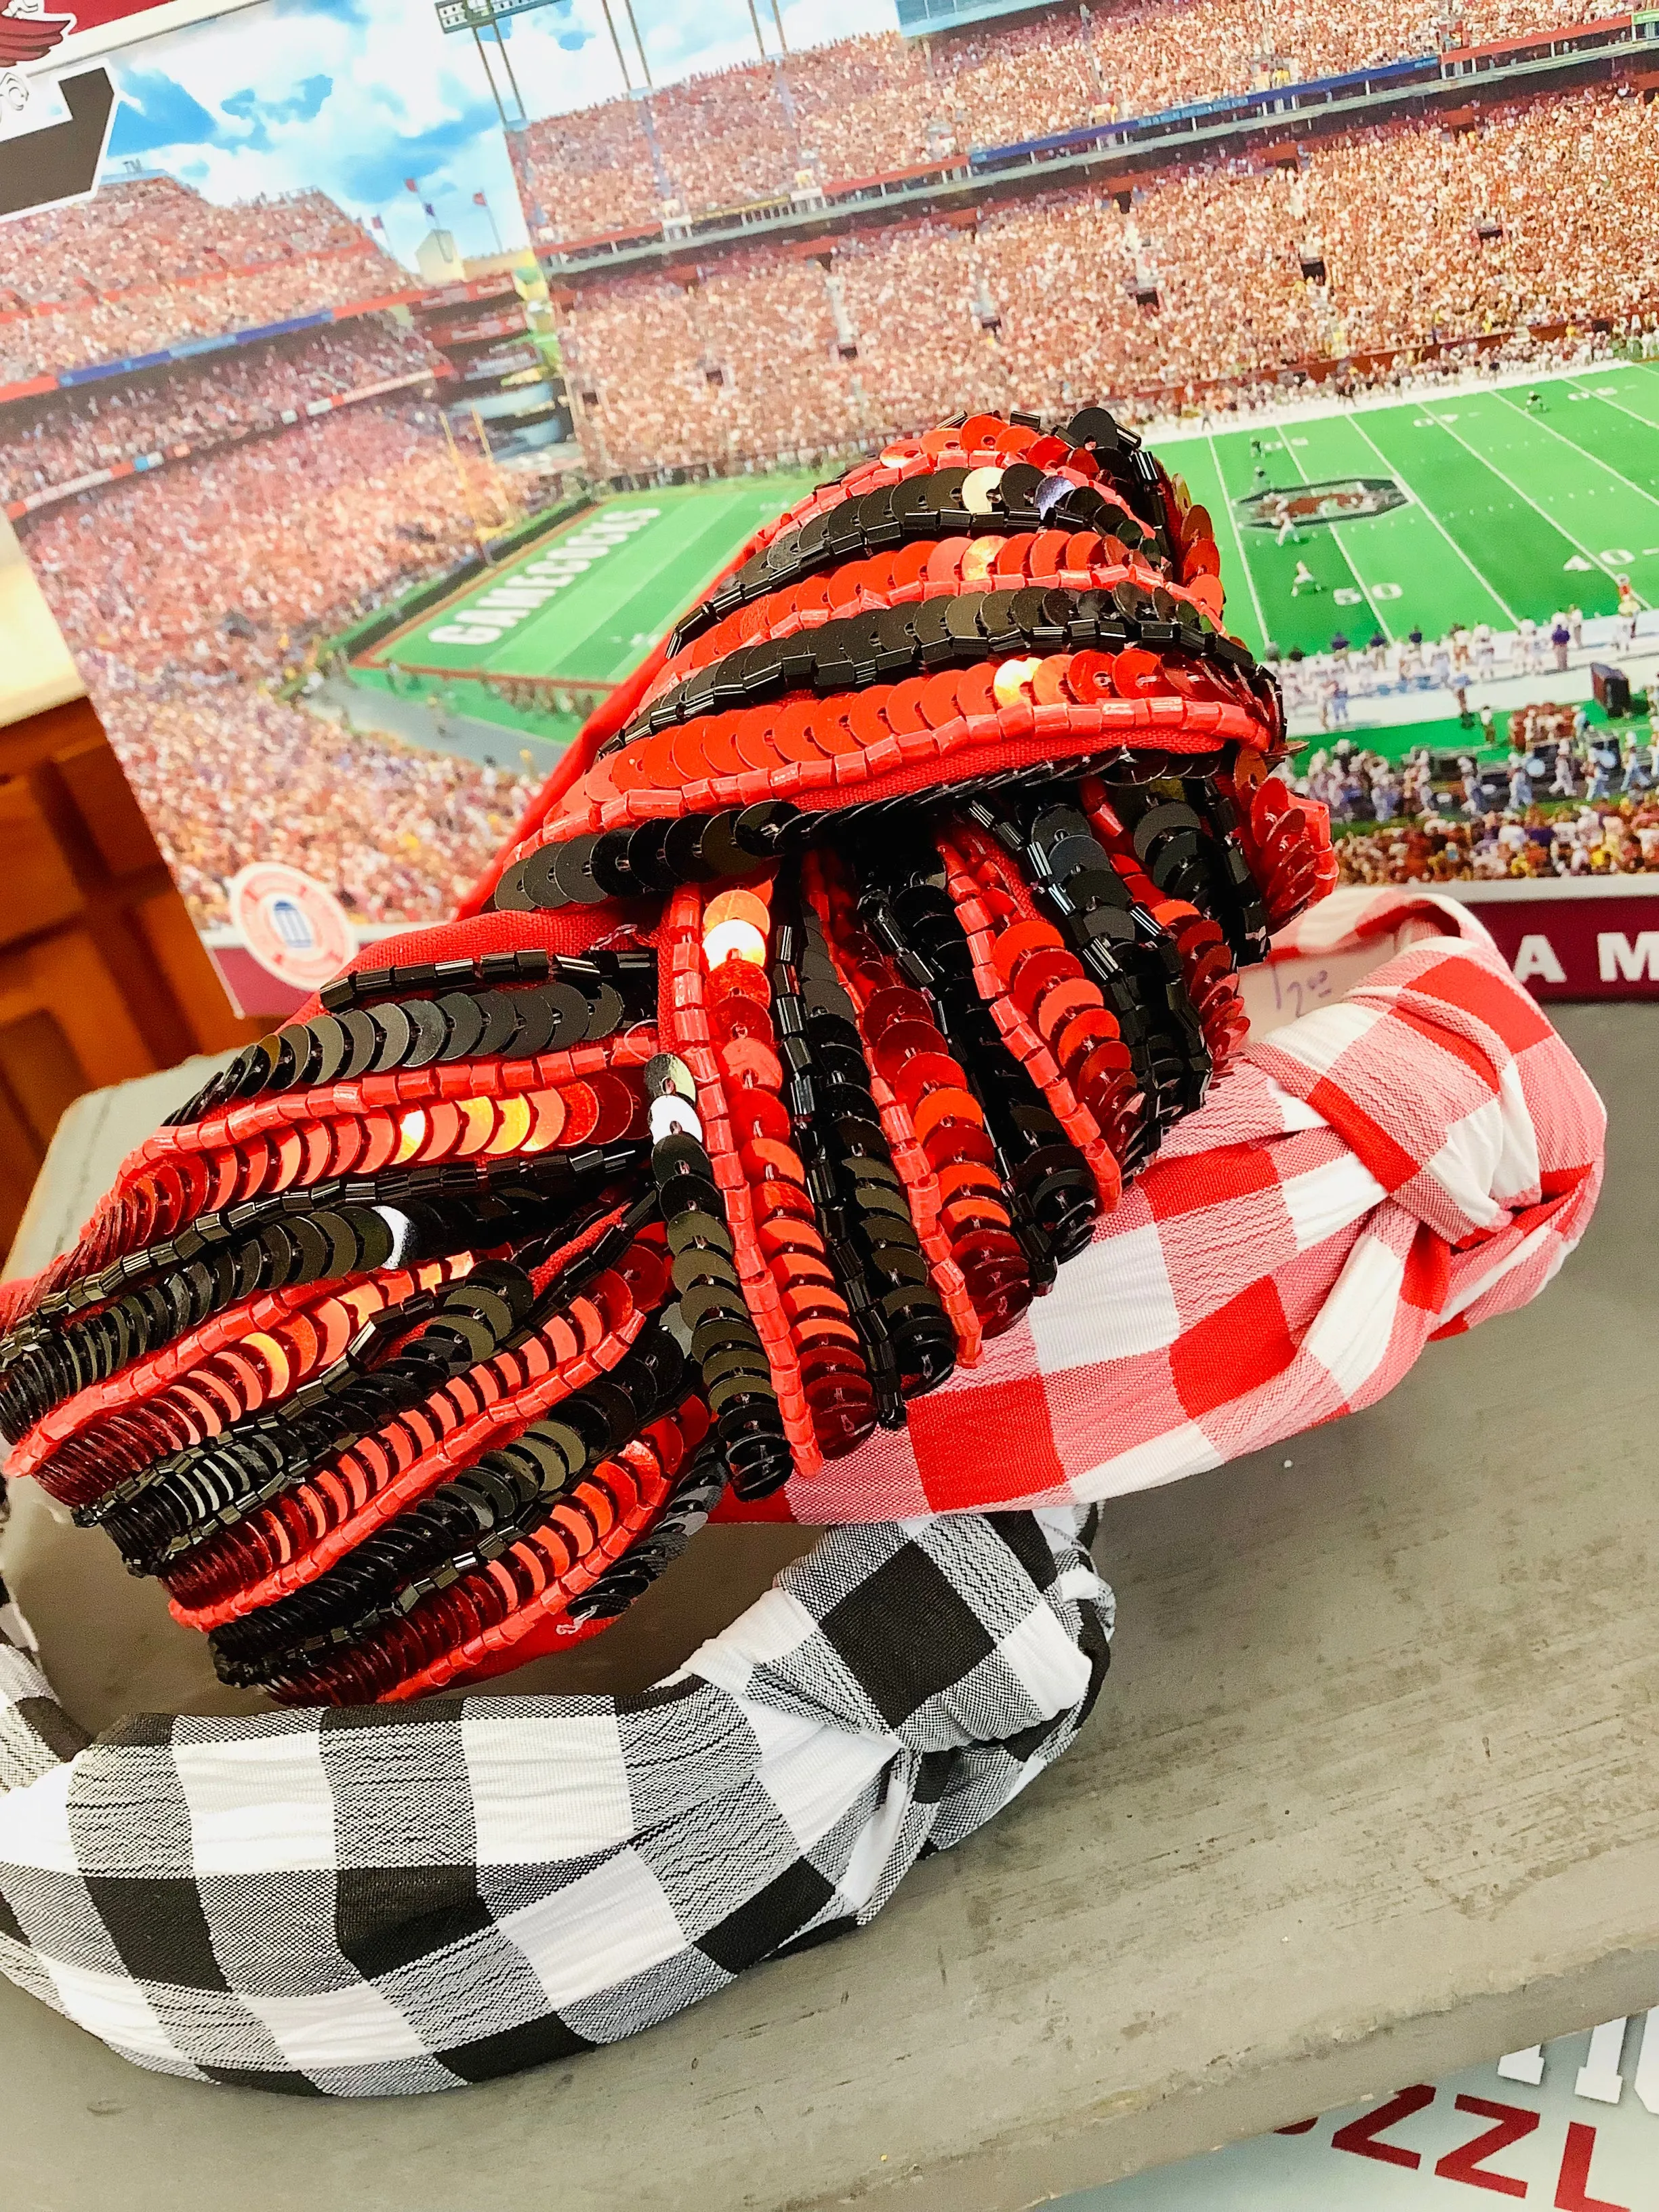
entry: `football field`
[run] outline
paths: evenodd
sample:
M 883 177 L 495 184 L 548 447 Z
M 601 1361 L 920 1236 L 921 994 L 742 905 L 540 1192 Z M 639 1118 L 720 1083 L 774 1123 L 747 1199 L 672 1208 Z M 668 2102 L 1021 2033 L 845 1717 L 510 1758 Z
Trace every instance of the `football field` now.
M 811 488 L 809 477 L 779 474 L 621 495 L 577 517 L 394 633 L 362 657 L 358 666 L 432 680 L 536 678 L 589 692 L 608 689 L 625 676 L 704 584 L 758 526 Z
M 1659 604 L 1659 362 L 1619 363 L 1538 383 L 1542 408 L 1529 407 L 1528 386 L 1461 392 L 1433 400 L 1159 441 L 1158 450 L 1213 516 L 1228 589 L 1228 623 L 1255 647 L 1322 649 L 1338 630 L 1362 643 L 1376 629 L 1390 640 L 1418 629 L 1432 640 L 1460 623 L 1511 630 L 1523 617 L 1539 622 L 1575 603 L 1589 616 L 1614 611 L 1617 574 L 1627 574 L 1643 605 Z M 1308 524 L 1287 544 L 1240 511 L 1256 495 L 1361 478 L 1394 487 L 1403 502 L 1345 522 Z M 1296 586 L 1298 563 L 1314 580 Z
M 1621 574 L 1644 605 L 1659 605 L 1659 363 L 1621 363 L 1539 382 L 1542 407 L 1530 407 L 1526 385 L 1449 394 L 1442 398 L 1159 440 L 1158 449 L 1214 518 L 1228 591 L 1228 624 L 1255 648 L 1319 650 L 1339 631 L 1361 644 L 1371 635 L 1441 637 L 1458 623 L 1507 629 L 1576 604 L 1589 616 L 1613 612 Z M 630 493 L 604 501 L 392 633 L 354 662 L 354 678 L 556 745 L 568 740 L 593 700 L 622 678 L 756 527 L 811 488 L 807 477 L 780 474 Z M 1249 520 L 1253 501 L 1327 486 L 1337 501 L 1362 479 L 1377 511 L 1334 522 L 1304 521 L 1289 539 Z

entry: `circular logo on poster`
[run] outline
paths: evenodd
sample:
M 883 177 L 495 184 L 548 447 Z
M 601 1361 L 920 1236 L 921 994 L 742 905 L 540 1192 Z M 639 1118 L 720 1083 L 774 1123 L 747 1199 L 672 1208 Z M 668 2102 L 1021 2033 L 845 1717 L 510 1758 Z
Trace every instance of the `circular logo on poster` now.
M 1393 479 L 1356 477 L 1264 489 L 1233 502 L 1240 520 L 1248 526 L 1275 530 L 1285 526 L 1334 524 L 1384 514 L 1407 503 L 1407 495 Z
M 357 950 L 355 931 L 343 907 L 331 891 L 295 867 L 283 863 L 263 863 L 240 870 L 227 884 L 231 921 L 254 960 L 269 974 L 288 985 L 310 993 L 331 979 Z

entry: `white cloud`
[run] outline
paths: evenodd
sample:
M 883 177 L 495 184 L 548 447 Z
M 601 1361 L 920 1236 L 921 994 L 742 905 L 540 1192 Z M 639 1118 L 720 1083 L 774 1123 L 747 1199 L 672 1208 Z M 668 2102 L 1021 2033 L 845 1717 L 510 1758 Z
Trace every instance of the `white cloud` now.
M 756 35 L 746 0 L 707 0 L 692 10 L 673 4 L 673 0 L 634 0 L 634 10 L 655 83 L 665 84 L 694 74 L 751 62 L 757 58 Z M 822 45 L 841 38 L 897 27 L 894 0 L 787 0 L 781 9 L 785 36 L 792 51 Z M 574 99 L 550 97 L 538 112 L 555 112 L 615 94 L 621 88 L 615 53 L 598 0 L 576 0 L 574 20 L 594 34 L 584 52 L 596 59 L 599 88 Z M 640 80 L 623 0 L 611 0 L 612 15 L 635 83 Z M 764 46 L 769 56 L 780 50 L 771 0 L 754 0 Z
M 275 0 L 128 48 L 122 59 L 135 71 L 160 71 L 179 82 L 216 122 L 213 140 L 155 149 L 144 158 L 220 202 L 319 188 L 362 222 L 380 216 L 391 248 L 408 264 L 429 224 L 419 204 L 429 199 L 466 254 L 493 250 L 492 213 L 506 245 L 523 244 L 524 231 L 503 138 L 472 36 L 441 33 L 430 0 L 356 0 L 350 7 Z M 598 0 L 574 0 L 574 7 L 526 12 L 510 25 L 507 54 L 531 116 L 553 115 L 617 97 L 622 88 L 615 51 Z M 662 0 L 634 0 L 655 83 L 754 60 L 757 52 L 747 0 L 714 0 L 691 11 Z M 792 50 L 896 25 L 893 0 L 787 0 L 782 19 Z M 284 119 L 269 113 L 319 73 L 331 78 L 331 90 L 313 116 Z M 640 80 L 623 0 L 612 0 L 612 13 L 636 85 Z M 770 0 L 756 0 L 768 52 L 778 51 Z M 223 102 L 252 90 L 259 104 L 252 116 L 226 111 Z M 488 60 L 510 103 L 500 50 L 486 36 Z M 488 193 L 490 214 L 472 204 L 477 190 Z M 418 178 L 417 195 L 403 189 L 404 174 Z M 560 42 L 585 33 L 580 46 Z

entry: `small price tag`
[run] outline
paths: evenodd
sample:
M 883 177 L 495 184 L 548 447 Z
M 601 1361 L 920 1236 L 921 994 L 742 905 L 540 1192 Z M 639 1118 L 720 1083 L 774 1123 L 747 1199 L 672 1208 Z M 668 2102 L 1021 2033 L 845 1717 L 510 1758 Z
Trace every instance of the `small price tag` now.
M 1258 1038 L 1346 994 L 1370 972 L 1408 945 L 1442 933 L 1432 923 L 1411 918 L 1353 949 L 1320 955 L 1275 957 L 1265 963 L 1242 971 L 1239 979 L 1243 1000 L 1250 1020 L 1252 1036 Z

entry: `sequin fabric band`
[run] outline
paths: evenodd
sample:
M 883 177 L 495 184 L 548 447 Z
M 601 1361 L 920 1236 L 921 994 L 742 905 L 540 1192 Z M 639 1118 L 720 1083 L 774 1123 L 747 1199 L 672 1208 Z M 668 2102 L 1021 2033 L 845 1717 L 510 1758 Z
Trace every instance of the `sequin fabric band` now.
M 495 950 L 349 972 L 302 1018 L 249 1048 L 128 1160 L 73 1250 L 0 1308 L 0 1416 L 9 1464 L 116 1540 L 133 1572 L 161 1576 L 179 1618 L 208 1631 L 224 1679 L 302 1704 L 409 1698 L 480 1676 L 602 1627 L 649 1584 L 726 1490 L 753 1502 L 888 1429 L 1043 1296 L 1177 1120 L 1200 1105 L 1245 1034 L 1236 973 L 1334 878 L 1327 823 L 1273 773 L 1286 751 L 1275 684 L 1226 630 L 1211 523 L 1135 440 L 1093 408 L 1057 429 L 981 413 L 890 448 L 784 515 L 683 622 L 630 714 L 499 870 L 490 902 Z

